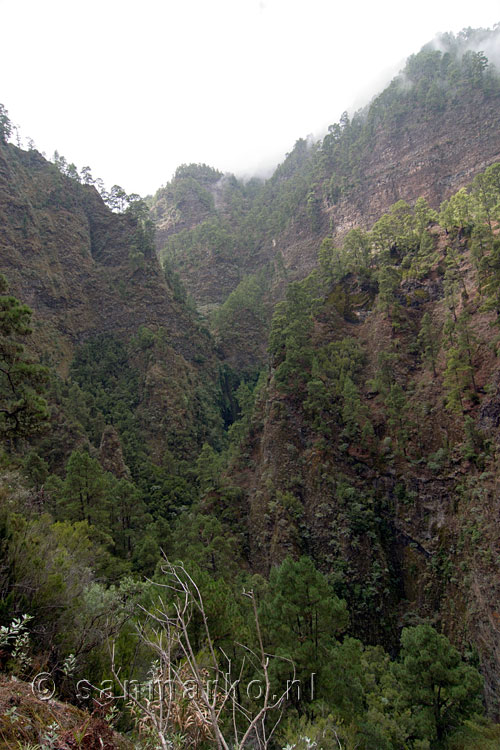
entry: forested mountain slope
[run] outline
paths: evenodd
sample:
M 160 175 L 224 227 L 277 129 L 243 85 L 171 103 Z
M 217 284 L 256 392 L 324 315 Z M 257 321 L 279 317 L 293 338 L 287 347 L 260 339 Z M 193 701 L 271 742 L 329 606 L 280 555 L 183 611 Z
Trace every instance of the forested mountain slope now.
M 128 679 L 150 686 L 173 676 L 175 690 L 157 700 L 124 694 L 98 709 L 92 721 L 80 713 L 50 726 L 45 711 L 33 718 L 27 687 L 1 687 L 0 741 L 10 750 L 16 738 L 49 747 L 115 747 L 109 722 L 130 734 L 136 748 L 227 748 L 385 750 L 496 750 L 499 742 L 500 648 L 500 553 L 498 527 L 500 488 L 500 180 L 499 77 L 477 45 L 497 43 L 499 29 L 450 35 L 408 59 L 405 70 L 366 110 L 331 127 L 321 143 L 300 140 L 269 180 L 244 183 L 205 165 L 183 165 L 149 205 L 137 196 L 105 204 L 88 176 L 8 143 L 9 120 L 0 105 L 0 664 L 5 671 L 30 683 L 39 672 L 49 676 L 58 697 L 82 705 L 79 678 L 120 689 Z M 247 689 L 264 680 L 268 694 L 282 694 L 275 715 Z M 228 668 L 239 676 L 235 688 L 209 691 L 208 684 Z M 304 692 L 281 693 L 296 678 Z M 192 678 L 199 692 L 195 700 L 184 690 Z
M 352 227 L 368 228 L 400 198 L 413 204 L 419 196 L 425 197 L 433 208 L 471 180 L 475 174 L 500 158 L 500 82 L 494 66 L 480 51 L 483 45 L 497 45 L 500 33 L 468 30 L 458 36 L 446 35 L 409 58 L 402 72 L 370 105 L 350 118 L 345 113 L 319 142 L 301 138 L 269 180 L 243 182 L 204 166 L 189 165 L 179 168 L 173 181 L 159 191 L 153 199 L 152 215 L 159 229 L 156 242 L 160 257 L 177 273 L 198 306 L 205 314 L 222 304 L 245 276 L 256 275 L 259 312 L 266 318 L 264 324 L 256 312 L 255 294 L 243 288 L 238 295 L 239 304 L 247 302 L 247 315 L 233 319 L 233 310 L 223 310 L 213 318 L 213 328 L 230 363 L 239 370 L 249 368 L 248 341 L 254 357 L 263 363 L 271 303 L 281 298 L 289 281 L 303 278 L 315 267 L 318 243 L 327 233 L 339 243 Z
M 390 644 L 402 622 L 426 617 L 437 618 L 458 642 L 474 644 L 486 675 L 489 706 L 494 707 L 498 690 L 498 558 L 495 528 L 498 505 L 497 433 L 498 429 L 496 286 L 498 200 L 497 167 L 482 172 L 500 159 L 499 74 L 477 48 L 499 38 L 499 30 L 490 33 L 467 31 L 455 38 L 449 34 L 410 58 L 401 74 L 363 111 L 334 125 L 320 143 L 300 140 L 269 181 L 244 183 L 202 165 L 181 166 L 172 182 L 156 194 L 151 212 L 158 224 L 157 246 L 171 273 L 176 273 L 204 312 L 212 311 L 212 327 L 229 362 L 240 372 L 249 372 L 269 357 L 265 346 L 270 334 L 271 373 L 254 393 L 256 408 L 246 407 L 247 436 L 232 459 L 226 481 L 240 488 L 251 565 L 265 574 L 288 555 L 309 554 L 322 569 L 335 572 L 339 594 L 346 597 L 362 638 Z M 238 277 L 241 284 L 227 297 Z
M 487 681 L 487 694 L 494 711 L 500 671 L 497 606 L 500 580 L 497 521 L 499 509 L 498 456 L 500 429 L 498 342 L 498 231 L 500 192 L 498 163 L 476 178 L 471 193 L 460 191 L 442 206 L 440 217 L 420 198 L 414 211 L 400 201 L 367 232 L 351 232 L 349 251 L 337 249 L 329 238 L 321 244 L 318 269 L 302 282 L 293 282 L 275 312 L 270 336 L 271 370 L 254 394 L 255 406 L 246 416 L 246 429 L 227 477 L 242 488 L 246 499 L 249 551 L 252 566 L 266 573 L 288 555 L 309 554 L 322 570 L 333 572 L 338 592 L 348 601 L 357 633 L 366 640 L 390 644 L 402 623 L 433 617 L 459 642 L 477 650 Z
M 81 184 L 65 175 L 35 151 L 25 152 L 10 144 L 0 142 L 0 249 L 3 273 L 7 276 L 10 290 L 32 308 L 35 314 L 31 348 L 63 376 L 67 375 L 77 356 L 100 358 L 99 341 L 114 342 L 124 360 L 114 365 L 133 369 L 137 379 L 133 396 L 142 432 L 147 435 L 153 455 L 158 461 L 165 449 L 164 441 L 179 442 L 179 433 L 185 431 L 186 421 L 195 422 L 194 411 L 204 389 L 213 390 L 208 400 L 213 402 L 218 384 L 218 371 L 214 350 L 208 333 L 183 303 L 176 300 L 156 260 L 153 242 L 154 230 L 142 201 L 136 201 L 122 214 L 112 213 L 93 186 Z

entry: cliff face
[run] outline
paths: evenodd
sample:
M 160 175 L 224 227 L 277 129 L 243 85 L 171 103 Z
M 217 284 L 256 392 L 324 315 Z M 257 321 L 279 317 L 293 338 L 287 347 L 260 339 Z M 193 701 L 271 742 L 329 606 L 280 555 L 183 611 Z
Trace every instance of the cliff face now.
M 317 200 L 321 205 L 321 233 L 330 234 L 339 245 L 348 231 L 357 227 L 368 228 L 396 202 L 401 199 L 413 206 L 418 197 L 424 196 L 433 208 L 438 209 L 442 201 L 448 198 L 489 165 L 500 160 L 500 95 L 486 96 L 480 91 L 459 99 L 440 111 L 430 112 L 425 108 L 418 108 L 387 125 L 378 127 L 368 147 L 363 150 L 355 186 L 346 191 L 336 205 L 331 206 L 323 199 L 320 188 L 316 189 Z M 318 245 L 317 239 L 304 229 L 291 227 L 276 243 L 281 251 L 287 268 L 298 278 L 303 278 L 316 266 Z
M 154 456 L 161 455 L 166 431 L 184 430 L 187 414 L 186 401 L 202 383 L 216 385 L 216 359 L 209 336 L 183 304 L 175 300 L 157 261 L 153 247 L 144 241 L 138 221 L 133 215 L 111 213 L 93 187 L 83 185 L 63 175 L 36 152 L 24 152 L 11 145 L 0 144 L 0 270 L 8 279 L 11 293 L 33 308 L 33 346 L 38 355 L 43 354 L 64 377 L 79 345 L 103 335 L 115 337 L 127 344 L 145 328 L 149 338 L 140 340 L 131 356 L 134 367 L 142 373 L 140 413 Z
M 313 326 L 295 360 L 304 362 L 303 369 L 291 373 L 284 389 L 279 357 L 274 356 L 266 385 L 259 393 L 250 428 L 229 476 L 246 494 L 250 565 L 264 575 L 287 556 L 308 555 L 335 580 L 338 591 L 347 599 L 355 632 L 365 640 L 394 647 L 401 627 L 428 619 L 438 624 L 463 649 L 476 651 L 485 679 L 485 694 L 490 711 L 497 716 L 500 687 L 500 653 L 498 645 L 498 601 L 500 574 L 498 544 L 500 413 L 496 315 L 485 310 L 467 243 L 460 245 L 459 266 L 466 292 L 456 310 L 457 318 L 467 320 L 476 391 L 463 394 L 463 411 L 454 412 L 445 406 L 449 390 L 449 355 L 445 322 L 450 313 L 442 276 L 450 240 L 444 233 L 434 238 L 439 250 L 432 271 L 418 283 L 403 282 L 398 296 L 401 306 L 395 326 L 374 299 L 365 301 L 355 316 L 338 312 L 338 289 L 330 288 L 313 307 Z M 352 353 L 342 366 L 362 352 L 362 365 L 356 380 L 360 399 L 342 403 L 341 388 L 327 385 L 336 366 L 328 350 L 347 341 Z M 425 313 L 431 318 L 436 342 L 435 373 L 415 346 Z M 352 413 L 363 415 L 356 435 L 347 428 Z M 340 284 L 354 299 L 358 293 L 351 276 Z M 389 362 L 387 391 L 380 379 L 383 361 Z M 360 430 L 364 418 L 370 422 L 370 431 Z M 398 391 L 401 397 L 396 406 L 390 401 Z
M 413 205 L 419 196 L 425 197 L 433 208 L 438 208 L 441 202 L 463 186 L 469 184 L 475 175 L 500 159 L 499 107 L 500 99 L 498 95 L 485 96 L 481 91 L 471 96 L 465 96 L 446 108 L 430 113 L 425 108 L 406 116 L 399 122 L 393 122 L 389 128 L 379 127 L 372 148 L 364 154 L 361 185 L 349 200 L 343 199 L 338 209 L 332 209 L 335 231 L 341 233 L 355 226 L 369 227 L 395 202 L 402 199 Z
M 142 325 L 166 327 L 179 352 L 189 358 L 196 347 L 190 347 L 186 328 L 195 328 L 183 307 L 175 302 L 153 253 L 135 254 L 137 223 L 131 216 L 114 214 L 107 208 L 94 188 L 82 185 L 64 176 L 36 152 L 24 152 L 10 145 L 0 145 L 0 248 L 3 271 L 8 278 L 11 290 L 34 310 L 38 322 L 43 323 L 37 337 L 41 350 L 53 349 L 56 362 L 64 360 L 60 347 L 69 352 L 72 346 L 94 335 L 112 332 L 121 337 L 129 337 Z
M 435 208 L 486 167 L 500 159 L 500 92 L 472 86 L 437 106 L 419 102 L 369 128 L 370 111 L 364 117 L 366 136 L 349 145 L 349 127 L 338 138 L 346 141 L 344 152 L 329 157 L 325 143 L 308 147 L 302 140 L 268 182 L 245 192 L 245 187 L 229 176 L 205 187 L 212 200 L 209 211 L 192 190 L 189 200 L 174 201 L 175 190 L 158 191 L 152 213 L 161 229 L 157 235 L 157 249 L 161 257 L 167 255 L 191 295 L 204 312 L 223 302 L 244 276 L 255 273 L 270 263 L 278 264 L 289 280 L 305 278 L 316 265 L 319 243 L 328 234 L 340 245 L 346 233 L 354 227 L 368 228 L 398 200 L 405 200 L 412 206 L 421 195 Z M 225 247 L 220 245 L 220 238 L 207 233 L 200 237 L 199 227 L 208 219 L 217 226 L 224 226 L 231 237 Z M 272 301 L 281 297 L 283 285 L 273 288 Z
M 299 376 L 287 394 L 280 389 L 272 366 L 266 389 L 260 395 L 248 435 L 228 478 L 245 492 L 250 565 L 264 574 L 288 555 L 308 554 L 336 580 L 339 593 L 346 597 L 357 633 L 366 640 L 394 647 L 400 627 L 429 619 L 442 627 L 461 648 L 476 653 L 485 679 L 485 694 L 490 712 L 497 716 L 500 685 L 500 653 L 498 647 L 498 487 L 500 428 L 495 315 L 485 310 L 481 277 L 470 243 L 456 248 L 464 284 L 459 314 L 469 321 L 476 387 L 473 400 L 466 396 L 459 416 L 445 407 L 450 374 L 444 323 L 451 310 L 444 278 L 450 236 L 440 229 L 433 240 L 439 254 L 426 278 L 411 275 L 401 286 L 397 296 L 405 311 L 395 327 L 372 301 L 361 306 L 354 318 L 339 311 L 339 289 L 330 289 L 315 315 L 311 339 L 314 349 L 344 338 L 356 339 L 366 356 L 359 383 L 362 407 L 370 417 L 378 449 L 345 437 L 341 429 L 324 430 L 333 421 L 326 405 L 321 427 L 312 423 L 309 402 L 328 378 L 328 364 L 302 365 L 312 378 L 306 389 Z M 291 280 L 305 278 L 316 265 L 320 239 L 328 234 L 338 245 L 352 227 L 370 228 L 397 200 L 406 200 L 411 206 L 422 195 L 435 209 L 490 164 L 500 161 L 499 94 L 473 90 L 433 111 L 421 105 L 377 127 L 352 161 L 357 165 L 351 180 L 341 183 L 343 164 L 333 158 L 323 168 L 322 180 L 307 179 L 294 215 L 260 240 L 259 252 L 275 265 L 267 299 L 279 300 Z M 386 353 L 395 382 L 401 387 L 400 418 L 411 437 L 404 452 L 396 451 L 388 420 L 398 421 L 372 384 Z M 417 353 L 416 344 L 424 312 L 432 318 L 440 350 L 434 375 Z M 231 319 L 239 324 L 224 337 L 225 349 L 236 366 L 243 360 L 234 353 L 245 348 L 244 308 L 240 307 Z M 311 149 L 303 165 L 275 177 L 275 191 L 305 175 L 317 156 Z M 471 440 L 488 446 L 489 458 L 477 460 L 467 446 Z M 333 177 L 343 187 L 334 197 L 324 188 Z M 368 298 L 365 288 L 347 290 L 353 299 Z M 183 277 L 187 286 L 197 272 L 194 264 Z M 330 405 L 337 396 L 330 393 L 325 402 Z

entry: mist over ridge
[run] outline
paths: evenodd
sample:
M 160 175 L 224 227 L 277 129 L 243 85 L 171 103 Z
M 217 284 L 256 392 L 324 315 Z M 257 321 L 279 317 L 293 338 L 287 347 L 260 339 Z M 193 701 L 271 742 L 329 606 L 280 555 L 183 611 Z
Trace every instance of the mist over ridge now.
M 482 29 L 474 29 L 467 27 L 456 34 L 449 32 L 439 32 L 428 42 L 423 45 L 420 50 L 432 49 L 443 53 L 452 52 L 462 56 L 469 51 L 484 53 L 490 66 L 500 71 L 500 21 L 490 28 Z M 398 81 L 401 86 L 410 85 L 405 80 L 404 69 L 409 59 L 418 52 L 414 51 L 406 57 L 384 69 L 373 74 L 365 89 L 359 89 L 354 93 L 351 101 L 347 102 L 342 111 L 346 112 L 352 118 L 356 113 L 361 115 L 367 110 L 374 99 L 393 81 Z M 268 179 L 290 151 L 282 152 L 276 159 L 269 160 L 253 169 L 237 170 L 233 172 L 237 178 L 247 181 L 253 178 Z M 321 140 L 328 131 L 329 126 L 340 121 L 341 112 L 336 119 L 331 119 L 327 122 L 317 126 L 310 132 L 296 137 L 305 138 L 310 145 Z

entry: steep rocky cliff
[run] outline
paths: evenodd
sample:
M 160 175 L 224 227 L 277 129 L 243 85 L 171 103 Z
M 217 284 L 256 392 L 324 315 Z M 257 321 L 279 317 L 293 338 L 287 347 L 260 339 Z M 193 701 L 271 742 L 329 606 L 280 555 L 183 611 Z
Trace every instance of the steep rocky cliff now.
M 368 146 L 361 152 L 355 186 L 347 188 L 336 205 L 328 205 L 328 199 L 321 203 L 321 226 L 339 243 L 349 230 L 355 227 L 368 228 L 398 200 L 404 200 L 413 206 L 419 196 L 426 198 L 430 205 L 437 209 L 443 201 L 469 182 L 489 165 L 500 160 L 500 93 L 490 96 L 481 91 L 468 91 L 439 110 L 433 111 L 426 106 L 418 106 L 403 115 L 377 126 Z M 308 274 L 316 262 L 317 249 L 310 241 L 285 237 L 282 250 L 286 265 L 295 271 L 300 278 Z M 321 197 L 319 189 L 315 191 L 319 201 Z
M 335 257 L 333 267 L 323 257 L 320 269 L 299 285 L 292 285 L 276 312 L 271 333 L 271 368 L 265 385 L 260 387 L 247 433 L 228 478 L 245 492 L 250 564 L 265 574 L 288 555 L 308 554 L 335 579 L 338 592 L 347 599 L 355 631 L 365 640 L 395 645 L 400 627 L 429 618 L 443 628 L 461 648 L 476 655 L 486 679 L 486 696 L 491 712 L 497 715 L 500 684 L 500 652 L 498 646 L 498 601 L 500 574 L 497 520 L 499 504 L 498 316 L 486 290 L 496 298 L 499 277 L 491 275 L 498 247 L 496 227 L 482 248 L 487 255 L 479 262 L 477 239 L 481 219 L 479 210 L 461 239 L 458 229 L 428 228 L 432 250 L 427 271 L 417 271 L 416 250 L 404 250 L 405 240 L 393 235 L 384 261 L 374 255 L 365 270 L 355 273 L 349 256 Z M 374 286 L 373 271 L 380 264 L 393 274 L 391 303 L 382 298 L 384 270 Z
M 70 347 L 93 335 L 111 332 L 128 338 L 142 325 L 165 326 L 179 353 L 191 359 L 196 348 L 189 335 L 185 335 L 187 327 L 195 328 L 185 309 L 174 300 L 153 254 L 146 251 L 134 256 L 137 239 L 137 222 L 133 216 L 113 214 L 105 205 L 94 187 L 83 185 L 63 175 L 35 151 L 25 152 L 11 145 L 0 144 L 0 200 L 2 269 L 8 277 L 12 291 L 28 303 L 43 326 L 38 341 L 45 352 L 51 348 L 50 335 L 54 333 L 57 339 L 52 341 L 55 360 L 64 360 L 54 352 L 59 347 Z
M 217 369 L 215 354 L 208 334 L 183 303 L 175 300 L 156 259 L 153 247 L 139 219 L 131 213 L 115 214 L 108 209 L 93 186 L 84 185 L 64 175 L 35 151 L 25 152 L 12 145 L 0 142 L 0 242 L 1 270 L 8 279 L 11 291 L 34 310 L 33 349 L 65 377 L 79 345 L 103 336 L 111 336 L 129 345 L 129 361 L 141 374 L 139 413 L 154 454 L 158 458 L 164 449 L 165 434 L 185 430 L 186 416 L 195 406 L 197 388 L 212 388 L 215 400 Z

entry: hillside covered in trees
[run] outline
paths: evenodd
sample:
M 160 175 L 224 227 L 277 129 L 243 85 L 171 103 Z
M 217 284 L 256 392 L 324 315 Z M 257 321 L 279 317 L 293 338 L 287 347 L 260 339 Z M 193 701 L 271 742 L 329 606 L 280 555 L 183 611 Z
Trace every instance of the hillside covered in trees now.
M 206 165 L 180 165 L 173 180 L 146 200 L 103 187 L 57 154 L 54 163 L 12 144 L 8 111 L 0 107 L 0 660 L 0 748 L 231 748 L 383 750 L 493 750 L 500 745 L 500 548 L 498 522 L 500 495 L 500 75 L 480 48 L 497 42 L 500 31 L 468 30 L 410 56 L 403 71 L 366 109 L 333 125 L 319 143 L 301 139 L 269 180 L 244 182 Z

